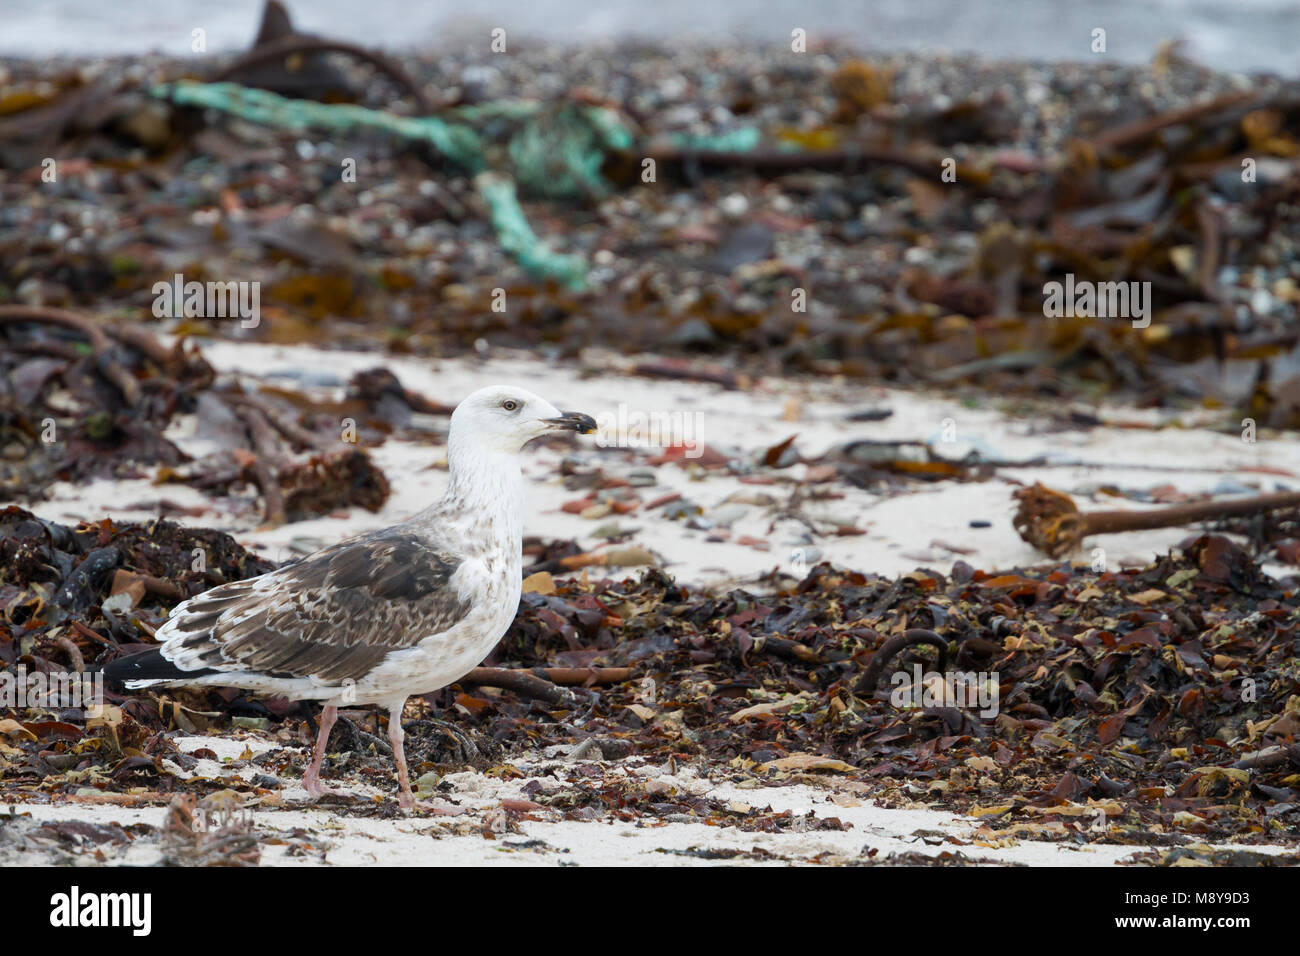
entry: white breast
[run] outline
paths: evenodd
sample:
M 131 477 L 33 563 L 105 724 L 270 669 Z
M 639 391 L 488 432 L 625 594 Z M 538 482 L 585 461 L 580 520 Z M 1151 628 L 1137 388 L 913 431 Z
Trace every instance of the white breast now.
M 430 693 L 452 683 L 480 664 L 507 631 L 517 612 L 522 589 L 520 548 L 510 553 L 494 553 L 466 561 L 451 579 L 472 604 L 470 612 L 452 628 L 423 638 L 416 647 L 394 653 L 355 685 L 353 704 L 386 703 L 398 697 Z

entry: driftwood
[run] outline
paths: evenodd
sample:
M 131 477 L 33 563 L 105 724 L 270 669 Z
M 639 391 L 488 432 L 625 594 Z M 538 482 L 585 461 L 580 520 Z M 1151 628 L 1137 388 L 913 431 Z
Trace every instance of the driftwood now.
M 78 332 L 88 341 L 95 361 L 102 375 L 119 390 L 128 405 L 134 406 L 140 398 L 139 382 L 111 355 L 113 347 L 107 330 L 78 313 L 52 307 L 13 305 L 0 305 L 0 324 L 16 324 L 31 323 L 63 326 Z
M 1286 492 L 1241 499 L 1192 503 L 1139 511 L 1119 510 L 1080 512 L 1069 495 L 1038 484 L 1014 492 L 1020 506 L 1012 522 L 1023 540 L 1054 558 L 1065 556 L 1079 548 L 1084 538 L 1090 535 L 1183 526 L 1194 522 L 1245 516 L 1271 511 L 1300 507 L 1300 492 Z
M 381 53 L 350 43 L 300 35 L 291 35 L 258 46 L 231 63 L 212 77 L 211 82 L 222 81 L 253 65 L 299 53 L 328 52 L 343 53 L 369 63 L 391 78 L 411 95 L 421 115 L 430 115 L 435 109 L 416 82 L 395 61 Z

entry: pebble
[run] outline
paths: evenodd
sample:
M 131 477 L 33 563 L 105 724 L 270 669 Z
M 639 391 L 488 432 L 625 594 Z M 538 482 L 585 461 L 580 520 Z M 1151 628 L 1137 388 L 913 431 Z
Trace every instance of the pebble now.
M 332 388 L 342 387 L 346 384 L 343 378 L 334 373 L 322 370 L 294 368 L 284 368 L 270 371 L 266 374 L 265 378 L 290 380 L 307 387 Z
M 738 219 L 744 216 L 749 211 L 749 200 L 742 193 L 734 193 L 725 197 L 719 204 L 720 211 L 729 218 Z
M 670 520 L 678 520 L 700 515 L 703 511 L 697 504 L 685 499 L 681 499 L 670 503 L 663 508 L 663 514 Z
M 718 337 L 709 324 L 702 319 L 693 317 L 686 320 L 672 330 L 668 337 L 668 342 L 673 345 L 686 348 L 713 346 L 719 342 Z
M 632 535 L 641 529 L 638 528 L 624 528 L 617 522 L 611 522 L 600 526 L 590 533 L 592 537 L 604 539 L 610 539 Z
M 1210 492 L 1213 495 L 1253 495 L 1257 493 L 1255 489 L 1233 479 L 1227 478 L 1223 478 L 1216 483 Z
M 742 505 L 733 504 L 712 509 L 708 514 L 709 519 L 717 526 L 728 527 L 748 513 L 748 509 Z

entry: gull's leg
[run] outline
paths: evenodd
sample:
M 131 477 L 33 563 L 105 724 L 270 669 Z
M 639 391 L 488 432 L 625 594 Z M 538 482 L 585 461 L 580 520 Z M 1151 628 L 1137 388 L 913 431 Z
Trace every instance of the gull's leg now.
M 401 723 L 401 715 L 405 701 L 403 703 L 390 709 L 389 724 L 389 736 L 397 771 L 399 786 L 399 804 L 404 808 L 410 808 L 415 802 L 410 786 L 408 769 L 404 753 L 404 730 Z
M 327 704 L 322 711 L 319 730 L 312 759 L 303 776 L 303 785 L 309 794 L 316 797 L 328 794 L 341 796 L 343 792 L 324 787 L 321 782 L 319 774 L 331 731 L 338 717 L 337 706 Z
M 407 765 L 404 753 L 404 732 L 401 722 L 401 715 L 406 700 L 390 708 L 389 727 L 389 739 L 392 747 L 399 783 L 399 805 L 405 809 L 419 809 L 439 814 L 452 815 L 464 812 L 462 808 L 450 804 L 416 800 L 411 790 Z

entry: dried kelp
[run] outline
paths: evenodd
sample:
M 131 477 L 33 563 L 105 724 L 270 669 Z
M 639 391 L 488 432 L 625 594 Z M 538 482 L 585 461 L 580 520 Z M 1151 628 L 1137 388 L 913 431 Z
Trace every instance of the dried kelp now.
M 178 342 L 169 348 L 139 326 L 129 323 L 103 323 L 69 310 L 0 305 L 5 348 L 0 354 L 0 489 L 7 499 L 41 499 L 55 479 L 79 483 L 95 477 L 152 477 L 157 483 L 186 482 L 216 493 L 249 484 L 261 490 L 265 520 L 274 525 L 355 505 L 377 511 L 389 497 L 389 484 L 361 444 L 377 444 L 393 433 L 420 435 L 427 426 L 415 420 L 451 410 L 403 388 L 391 373 L 380 367 L 361 374 L 345 402 L 333 405 L 309 400 L 299 393 L 276 390 L 246 394 L 235 382 L 220 382 L 197 348 Z M 221 452 L 194 462 L 162 434 L 179 415 L 196 413 L 200 430 L 225 447 Z
M 1300 92 L 1278 77 L 1228 78 L 1171 57 L 1147 67 L 1009 64 L 904 55 L 867 59 L 838 45 L 806 60 L 781 51 L 636 47 L 634 56 L 530 47 L 505 58 L 465 49 L 376 58 L 343 43 L 296 34 L 273 4 L 253 54 L 212 62 L 203 74 L 285 93 L 303 111 L 342 98 L 401 123 L 459 124 L 479 131 L 468 166 L 410 140 L 370 137 L 349 146 L 365 181 L 341 182 L 337 135 L 238 122 L 149 98 L 144 89 L 194 74 L 194 61 L 155 60 L 143 76 L 112 60 L 92 85 L 37 64 L 17 64 L 0 95 L 0 195 L 24 225 L 0 228 L 0 274 L 13 300 L 154 319 L 152 287 L 182 268 L 187 278 L 262 282 L 262 322 L 250 329 L 204 314 L 164 320 L 169 330 L 280 342 L 323 341 L 434 356 L 499 345 L 549 349 L 570 357 L 589 344 L 660 353 L 715 353 L 726 378 L 776 369 L 1059 396 L 1098 386 L 1158 404 L 1200 401 L 1276 429 L 1300 424 L 1300 372 L 1290 354 L 1297 341 L 1294 221 Z M 1142 294 L 1110 314 L 1074 301 L 1049 308 L 1051 286 Z M 532 165 L 536 187 L 515 206 L 474 173 Z M 560 282 L 534 279 L 510 254 L 534 263 L 542 242 L 553 251 Z M 571 121 L 600 116 L 632 138 L 621 145 Z M 41 157 L 55 158 L 65 175 L 42 182 Z M 557 92 L 537 100 L 537 75 L 555 76 Z M 455 102 L 425 102 L 432 89 L 456 89 Z M 598 188 L 566 188 L 559 203 L 547 189 L 577 180 Z M 105 223 L 91 235 L 79 225 L 84 215 Z M 604 100 L 590 93 L 591 76 L 601 76 Z
M 939 805 L 974 814 L 986 845 L 1017 837 L 1177 846 L 1202 841 L 1276 842 L 1294 837 L 1300 805 L 1300 602 L 1226 537 L 1202 534 L 1143 569 L 1098 573 L 1064 564 L 990 576 L 959 563 L 950 576 L 922 569 L 894 580 L 817 565 L 797 587 L 769 592 L 696 593 L 654 569 L 636 578 L 569 581 L 527 592 L 511 630 L 486 662 L 533 684 L 495 680 L 490 669 L 430 697 L 490 753 L 534 753 L 551 748 L 616 760 L 636 756 L 771 783 L 831 773 L 890 805 Z M 266 569 L 223 537 L 173 526 L 59 528 L 12 508 L 5 513 L 0 654 L 6 666 L 68 666 L 66 636 L 90 669 L 146 636 L 175 600 L 214 583 Z M 74 790 L 87 773 L 109 794 L 129 779 L 153 792 L 209 792 L 212 784 L 176 779 L 157 758 L 170 750 L 161 730 L 259 713 L 244 693 L 180 691 L 108 696 L 120 715 L 115 724 L 79 723 L 75 716 L 9 710 L 1 778 L 7 787 Z M 724 806 L 631 781 L 616 784 L 599 773 L 529 786 L 528 799 L 583 819 L 652 815 L 740 825 Z M 983 675 L 992 710 L 945 697 L 926 698 L 936 668 Z M 410 730 L 416 768 L 451 759 L 456 747 L 433 723 L 415 721 Z M 896 639 L 905 632 L 941 636 L 947 661 L 929 648 Z M 191 571 L 190 544 L 215 549 L 208 575 Z M 256 758 L 269 781 L 287 765 L 283 750 Z M 860 686 L 864 672 L 895 648 L 877 686 Z M 269 700 L 259 714 L 275 721 L 302 711 Z M 84 563 L 108 548 L 120 557 L 91 575 Z M 552 676 L 573 687 L 586 671 L 586 689 L 546 693 Z M 110 591 L 139 598 L 128 613 Z M 762 816 L 745 815 L 744 826 L 767 826 Z

